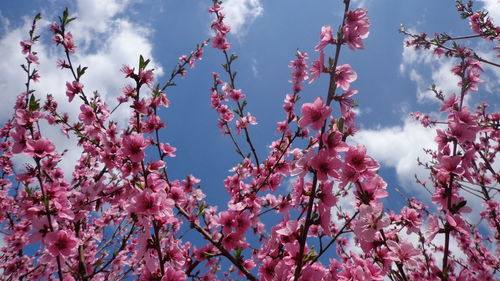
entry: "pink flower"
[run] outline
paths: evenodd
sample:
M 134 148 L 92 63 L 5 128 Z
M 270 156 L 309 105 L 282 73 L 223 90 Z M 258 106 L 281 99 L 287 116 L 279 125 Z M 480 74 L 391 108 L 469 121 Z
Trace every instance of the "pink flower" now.
M 176 155 L 174 153 L 177 149 L 174 147 L 170 146 L 170 144 L 168 143 L 160 143 L 160 149 L 162 153 L 162 157 L 163 156 L 175 157 Z
M 39 64 L 39 60 L 37 56 L 33 54 L 29 54 L 26 58 L 29 63 L 32 63 Z
M 236 121 L 236 123 L 237 133 L 240 134 L 241 130 L 242 130 L 248 127 L 248 125 L 257 125 L 256 118 L 249 113 L 251 112 L 247 112 L 247 115 Z
M 332 190 L 333 186 L 333 182 L 328 182 L 320 185 L 321 190 L 321 194 L 319 196 L 320 200 L 318 206 L 318 211 L 320 215 L 320 223 L 324 233 L 327 235 L 331 235 L 330 225 L 331 221 L 331 208 L 337 203 L 338 199 L 335 195 L 334 197 Z
M 416 249 L 415 249 L 411 243 L 404 241 L 399 241 L 397 244 L 394 240 L 390 240 L 386 242 L 390 250 L 389 254 L 389 258 L 394 261 L 400 263 L 406 263 L 414 266 L 418 264 L 414 258 L 421 253 Z
M 238 90 L 232 89 L 229 91 L 229 97 L 236 102 L 237 102 L 241 99 L 244 99 L 245 97 L 244 93 L 243 95 L 241 89 Z
M 78 82 L 76 81 L 71 82 L 73 83 L 67 82 L 66 83 L 66 88 L 67 86 L 66 94 L 68 97 L 70 102 L 72 101 L 75 95 L 82 92 L 84 86 Z
M 139 83 L 141 84 L 145 84 L 149 86 L 151 86 L 154 79 L 153 70 L 141 70 L 139 73 Z
M 344 90 L 348 90 L 349 86 L 349 84 L 356 80 L 358 75 L 354 72 L 349 64 L 343 64 L 345 65 L 337 66 L 335 74 L 335 81 L 337 85 L 338 86 L 339 86 Z
M 481 24 L 482 26 L 481 19 L 481 14 L 476 12 L 469 18 L 470 20 L 470 24 L 471 28 L 474 33 L 481 34 Z
M 297 59 L 293 61 L 291 61 L 290 65 L 287 67 L 296 69 L 291 72 L 292 80 L 289 81 L 293 84 L 293 89 L 294 93 L 298 93 L 298 92 L 302 91 L 303 87 L 302 86 L 302 82 L 308 79 L 307 72 L 307 65 L 306 60 L 308 57 L 307 53 L 303 53 L 299 51 L 296 52 Z
M 348 149 L 345 155 L 345 162 L 346 164 L 360 173 L 364 172 L 366 170 L 370 170 L 372 171 L 378 169 L 379 167 L 378 163 L 372 158 L 366 154 L 366 148 L 360 145 L 356 147 L 352 146 Z
M 332 27 L 330 26 L 323 26 L 321 30 L 320 38 L 320 42 L 315 48 L 316 51 L 322 52 L 325 47 L 329 44 L 333 43 L 335 41 L 333 40 Z
M 401 211 L 401 218 L 403 222 L 403 223 L 407 228 L 407 234 L 411 233 L 412 232 L 418 232 L 419 227 L 422 225 L 423 221 L 421 216 L 415 209 L 409 208 L 405 206 Z
M 145 190 L 136 195 L 132 200 L 132 204 L 130 206 L 129 211 L 140 215 L 151 216 L 158 216 L 170 213 L 172 208 L 174 204 L 173 200 L 166 197 L 166 193 L 161 191 L 155 192 L 150 189 L 145 189 Z
M 133 134 L 131 135 L 127 135 L 123 137 L 123 146 L 121 150 L 125 157 L 129 157 L 132 162 L 138 162 L 142 161 L 145 157 L 145 154 L 143 150 L 148 146 L 147 142 L 144 139 L 142 134 Z
M 186 279 L 186 274 L 181 270 L 176 270 L 171 267 L 169 267 L 165 270 L 165 274 L 162 278 L 161 281 L 185 281 Z
M 73 235 L 68 232 L 64 230 L 60 230 L 56 232 L 51 232 L 47 234 L 44 240 L 45 244 L 46 244 L 50 254 L 55 257 L 60 255 L 65 256 L 69 256 L 72 250 L 76 247 L 77 243 L 77 239 Z
M 319 130 L 324 125 L 325 121 L 330 115 L 332 111 L 330 107 L 324 104 L 321 97 L 319 97 L 312 103 L 305 103 L 301 108 L 301 112 L 303 116 L 298 123 L 299 127 L 304 128 L 310 124 L 313 130 Z
M 212 45 L 214 48 L 219 49 L 223 51 L 225 51 L 229 49 L 231 45 L 226 41 L 226 39 L 225 35 L 219 32 L 218 32 L 215 37 L 214 37 L 211 39 Z
M 382 219 L 382 213 L 383 207 L 382 203 L 377 203 L 373 205 L 362 205 L 359 207 L 360 217 L 356 222 L 353 229 L 356 236 L 359 240 L 369 242 L 373 242 L 375 238 L 376 233 L 381 229 L 389 225 L 390 221 L 386 218 Z
M 355 9 L 357 10 L 347 12 L 345 23 L 343 30 L 344 34 L 344 42 L 346 42 L 351 50 L 360 49 L 364 49 L 364 44 L 363 46 L 362 40 L 368 37 L 369 33 L 368 28 L 370 25 L 370 21 L 366 17 L 367 11 L 362 9 Z
M 338 275 L 338 281 L 352 281 L 354 280 L 359 281 L 381 281 L 385 279 L 382 273 L 382 270 L 371 261 L 367 259 L 363 259 L 357 256 L 358 255 L 353 255 L 353 263 L 350 259 L 346 263 L 342 264 L 342 271 Z
M 319 55 L 318 59 L 313 62 L 311 67 L 310 70 L 310 75 L 309 84 L 310 84 L 314 81 L 320 76 L 324 69 L 324 52 L 322 51 L 320 51 L 320 55 Z
M 453 173 L 457 175 L 461 175 L 464 173 L 464 169 L 462 167 L 458 167 L 461 161 L 461 156 L 458 155 L 454 156 L 449 156 L 443 155 L 439 160 L 439 164 L 434 167 L 436 169 L 445 174 L 448 174 Z
M 327 181 L 329 176 L 337 180 L 340 179 L 339 173 L 342 163 L 338 158 L 334 157 L 330 157 L 325 150 L 321 150 L 311 161 L 311 167 L 316 170 L 318 180 L 323 181 Z
M 21 41 L 20 44 L 22 48 L 22 54 L 27 54 L 31 49 L 32 44 L 33 46 L 33 42 L 29 41 Z
M 90 125 L 96 120 L 96 116 L 93 110 L 90 106 L 83 104 L 80 107 L 81 112 L 78 117 L 80 121 L 81 121 L 86 125 Z
M 355 104 L 354 100 L 350 97 L 358 93 L 358 91 L 356 90 L 351 90 L 349 91 L 348 91 L 339 96 L 334 96 L 334 100 L 338 101 L 340 104 L 342 116 L 346 116 L 346 114 Z
M 14 142 L 12 145 L 12 153 L 22 153 L 23 151 L 27 146 L 27 141 L 28 139 L 26 134 L 26 130 L 21 126 L 16 126 L 15 129 L 10 132 L 10 136 Z
M 62 43 L 66 51 L 70 53 L 75 53 L 76 46 L 73 40 L 73 36 L 72 36 L 71 32 L 69 32 L 65 34 Z
M 49 139 L 42 137 L 36 140 L 29 140 L 27 143 L 26 150 L 25 148 L 24 153 L 32 157 L 37 157 L 41 158 L 51 154 L 55 151 L 55 147 Z

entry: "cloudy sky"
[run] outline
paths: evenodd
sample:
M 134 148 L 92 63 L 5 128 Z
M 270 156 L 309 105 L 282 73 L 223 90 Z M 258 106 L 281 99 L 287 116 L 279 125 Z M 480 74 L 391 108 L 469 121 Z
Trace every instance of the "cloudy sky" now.
M 75 62 L 89 67 L 83 81 L 86 91 L 99 91 L 110 105 L 114 105 L 121 89 L 127 82 L 119 70 L 123 64 L 136 65 L 140 54 L 151 59 L 159 82 L 163 81 L 181 55 L 189 53 L 197 44 L 209 38 L 211 17 L 206 10 L 212 1 L 118 0 L 83 0 L 79 1 L 59 0 L 0 1 L 0 98 L 0 121 L 4 122 L 10 116 L 16 95 L 23 91 L 24 74 L 19 66 L 23 62 L 18 41 L 26 39 L 31 19 L 38 11 L 44 15 L 40 27 L 42 41 L 35 48 L 40 54 L 40 68 L 41 81 L 34 86 L 39 95 L 52 94 L 65 101 L 65 82 L 71 80 L 69 74 L 57 69 L 56 60 L 62 57 L 61 50 L 51 45 L 48 25 L 68 6 L 71 15 L 79 18 L 69 26 L 76 39 L 77 47 Z M 455 62 L 451 60 L 437 60 L 425 53 L 403 48 L 403 36 L 397 32 L 402 23 L 411 31 L 430 33 L 441 32 L 456 35 L 471 35 L 468 22 L 460 19 L 454 8 L 454 1 L 412 0 L 357 0 L 351 6 L 366 8 L 372 24 L 369 37 L 365 42 L 366 51 L 353 51 L 343 48 L 340 64 L 350 63 L 358 75 L 358 80 L 350 86 L 360 91 L 357 97 L 361 131 L 354 141 L 367 145 L 369 153 L 382 163 L 382 174 L 389 183 L 391 190 L 398 188 L 414 196 L 425 196 L 423 190 L 414 184 L 414 174 L 426 175 L 416 167 L 416 157 L 424 158 L 422 147 L 433 147 L 434 130 L 424 129 L 409 119 L 409 112 L 418 111 L 436 114 L 439 107 L 426 89 L 434 82 L 447 93 L 457 92 L 456 79 L 448 72 Z M 343 1 L 337 0 L 298 1 L 227 0 L 225 4 L 228 21 L 232 26 L 231 51 L 240 55 L 234 66 L 238 74 L 236 84 L 247 96 L 250 110 L 259 124 L 250 129 L 262 159 L 267 153 L 267 147 L 278 135 L 275 131 L 275 123 L 283 119 L 281 105 L 284 97 L 290 90 L 288 65 L 297 49 L 309 53 L 311 61 L 317 57 L 314 48 L 318 41 L 320 29 L 324 25 L 339 26 Z M 222 182 L 231 167 L 239 160 L 228 138 L 221 136 L 216 123 L 217 116 L 210 107 L 211 72 L 222 72 L 223 55 L 208 46 L 203 60 L 168 92 L 171 107 L 161 113 L 168 126 L 163 132 L 163 140 L 178 148 L 177 156 L 168 163 L 171 178 L 183 178 L 190 173 L 202 179 L 202 185 L 211 202 L 219 202 L 225 195 Z M 500 73 L 485 67 L 487 80 L 468 102 L 471 106 L 481 100 L 488 100 L 492 104 L 499 104 L 498 84 Z M 322 76 L 318 81 L 304 89 L 302 101 L 309 102 L 320 96 L 326 96 L 327 78 Z M 500 22 L 500 3 L 496 0 L 475 1 L 477 6 L 489 9 L 496 23 Z M 57 136 L 58 149 L 71 148 L 71 143 Z M 127 112 L 126 107 L 114 117 L 117 121 L 126 122 Z M 477 45 L 487 58 L 492 45 Z M 61 107 L 70 112 L 75 112 L 78 103 Z M 71 170 L 71 161 L 67 161 L 65 169 Z M 73 157 L 77 156 L 77 150 L 73 149 Z

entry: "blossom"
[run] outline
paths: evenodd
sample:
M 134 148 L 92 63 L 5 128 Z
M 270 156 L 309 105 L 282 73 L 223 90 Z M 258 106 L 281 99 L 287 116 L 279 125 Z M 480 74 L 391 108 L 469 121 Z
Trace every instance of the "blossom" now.
M 407 263 L 414 266 L 417 264 L 414 258 L 420 254 L 418 250 L 414 248 L 410 242 L 402 241 L 396 242 L 392 240 L 386 242 L 390 250 L 389 254 L 389 258 L 394 261 L 400 263 Z
M 321 52 L 323 52 L 323 49 L 329 44 L 333 43 L 334 41 L 332 31 L 332 26 L 323 26 L 321 30 L 320 37 L 320 42 L 319 44 L 315 46 L 315 50 Z
M 162 277 L 161 281 L 185 281 L 186 279 L 186 275 L 183 271 L 179 270 L 176 270 L 171 267 L 169 267 L 165 270 L 165 275 Z
M 74 235 L 64 230 L 60 230 L 56 232 L 51 232 L 47 234 L 44 240 L 45 244 L 46 244 L 50 254 L 55 257 L 56 256 L 70 256 L 71 252 L 76 246 L 78 242 Z
M 139 73 L 139 83 L 141 84 L 145 84 L 149 86 L 151 86 L 154 79 L 153 70 L 140 70 Z
M 474 33 L 481 34 L 481 25 L 482 27 L 481 18 L 481 14 L 476 12 L 469 18 L 470 22 L 469 21 L 472 30 Z
M 26 58 L 29 63 L 32 63 L 39 64 L 39 59 L 36 55 L 32 54 L 29 54 Z
M 66 94 L 68 97 L 70 102 L 72 101 L 75 95 L 82 92 L 84 86 L 80 83 L 77 81 L 73 81 L 72 83 L 68 82 L 66 82 L 66 88 L 67 86 Z
M 225 35 L 219 32 L 211 39 L 212 45 L 213 47 L 220 50 L 225 51 L 229 49 L 231 45 L 227 41 Z
M 389 221 L 388 218 L 382 218 L 383 207 L 382 203 L 376 203 L 373 205 L 366 205 L 364 204 L 359 207 L 360 217 L 356 222 L 353 229 L 356 236 L 359 240 L 369 242 L 373 242 L 375 238 L 376 233 L 380 230 L 389 225 Z
M 174 147 L 170 146 L 170 144 L 168 143 L 160 143 L 160 149 L 162 153 L 162 157 L 163 156 L 175 157 L 176 155 L 174 154 L 177 149 Z
M 26 145 L 26 147 L 24 151 L 24 153 L 32 157 L 37 157 L 41 158 L 51 154 L 55 151 L 55 146 L 49 139 L 42 137 L 36 140 L 29 140 Z
M 21 41 L 20 44 L 22 48 L 22 54 L 27 54 L 31 49 L 31 45 L 32 47 L 33 43 L 32 41 Z
M 379 168 L 378 163 L 372 158 L 366 154 L 366 148 L 360 145 L 356 147 L 350 146 L 345 155 L 345 162 L 346 164 L 360 173 L 369 170 L 375 170 Z
M 81 121 L 86 125 L 90 125 L 96 120 L 96 116 L 93 110 L 90 106 L 83 104 L 80 107 L 81 112 L 78 117 L 80 121 Z
M 305 103 L 301 108 L 301 112 L 303 116 L 299 122 L 299 127 L 304 128 L 309 125 L 311 125 L 311 129 L 318 130 L 323 126 L 325 121 L 330 115 L 332 111 L 330 107 L 324 104 L 321 97 L 317 97 L 313 103 Z
M 342 166 L 342 162 L 338 158 L 334 157 L 330 157 L 325 150 L 321 150 L 311 161 L 311 167 L 316 170 L 317 178 L 321 181 L 327 181 L 329 176 L 333 178 L 338 180 L 340 177 L 338 172 Z
M 241 89 L 238 90 L 232 89 L 229 91 L 229 97 L 236 102 L 239 102 L 240 99 L 244 99 L 245 97 L 244 93 L 243 95 Z
M 311 67 L 310 69 L 310 73 L 309 84 L 310 84 L 318 78 L 323 71 L 324 69 L 324 52 L 322 51 L 320 51 L 320 55 L 319 55 L 318 59 L 313 62 Z
M 297 59 L 292 61 L 288 67 L 296 69 L 291 72 L 292 78 L 293 79 L 288 82 L 291 82 L 293 86 L 293 90 L 296 94 L 297 93 L 303 90 L 302 83 L 302 82 L 308 79 L 307 72 L 307 66 L 306 59 L 308 58 L 308 54 L 297 51 L 296 53 Z
M 236 126 L 238 135 L 243 129 L 244 129 L 248 127 L 248 125 L 257 125 L 256 118 L 249 113 L 251 112 L 247 112 L 247 115 L 236 121 Z
M 359 8 L 353 11 L 350 11 L 347 13 L 343 30 L 344 34 L 344 42 L 346 42 L 351 50 L 360 49 L 364 49 L 364 44 L 363 46 L 362 40 L 367 38 L 369 34 L 368 28 L 370 25 L 370 21 L 366 17 L 367 11 Z
M 73 36 L 72 36 L 71 32 L 69 32 L 65 34 L 62 43 L 66 51 L 70 53 L 75 53 L 76 46 L 73 40 Z
M 132 162 L 138 162 L 142 161 L 145 157 L 145 154 L 143 150 L 148 146 L 144 139 L 142 134 L 134 134 L 130 135 L 127 135 L 123 137 L 123 146 L 121 150 L 125 157 L 129 157 Z
M 334 96 L 334 100 L 335 100 L 340 103 L 341 111 L 342 115 L 345 117 L 347 112 L 352 108 L 355 104 L 354 100 L 351 98 L 352 96 L 358 93 L 358 91 L 356 90 L 350 90 L 346 92 L 339 96 Z
M 342 88 L 344 90 L 348 90 L 349 86 L 349 84 L 356 80 L 358 75 L 354 72 L 349 64 L 343 64 L 345 65 L 338 66 L 336 67 L 335 76 L 334 76 L 336 84 Z
M 166 214 L 170 214 L 171 209 L 174 205 L 174 201 L 166 197 L 166 193 L 162 191 L 156 192 L 150 189 L 145 189 L 145 190 L 136 195 L 132 200 L 129 211 L 136 214 L 148 216 L 149 215 L 154 216 L 158 216 Z

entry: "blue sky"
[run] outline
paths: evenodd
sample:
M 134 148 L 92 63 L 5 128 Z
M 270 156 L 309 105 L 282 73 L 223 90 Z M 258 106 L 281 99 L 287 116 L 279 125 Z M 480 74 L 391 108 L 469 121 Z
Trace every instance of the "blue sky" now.
M 114 105 L 121 88 L 128 83 L 119 71 L 122 64 L 136 65 L 140 53 L 152 59 L 159 81 L 163 81 L 181 55 L 189 53 L 196 45 L 209 37 L 211 16 L 206 10 L 212 1 L 111 0 L 65 1 L 0 1 L 0 69 L 1 123 L 8 119 L 16 95 L 23 91 L 24 75 L 18 66 L 24 61 L 20 53 L 19 41 L 26 39 L 30 21 L 37 12 L 42 12 L 44 20 L 39 27 L 43 38 L 41 43 L 34 48 L 41 52 L 40 83 L 34 86 L 40 95 L 51 93 L 65 102 L 65 82 L 71 80 L 68 74 L 56 69 L 55 59 L 63 57 L 60 50 L 51 45 L 47 26 L 67 6 L 71 14 L 79 18 L 68 28 L 75 34 L 77 46 L 76 62 L 90 67 L 82 81 L 86 90 L 99 91 L 110 105 Z M 367 146 L 368 152 L 381 163 L 383 175 L 391 188 L 397 187 L 415 196 L 423 196 L 424 192 L 414 184 L 413 174 L 426 175 L 416 165 L 416 157 L 424 157 L 421 148 L 432 146 L 434 130 L 424 129 L 409 120 L 408 114 L 413 111 L 437 113 L 439 105 L 430 98 L 426 88 L 433 82 L 450 94 L 456 85 L 449 71 L 453 63 L 449 60 L 436 60 L 425 53 L 403 48 L 403 36 L 397 32 L 402 23 L 410 30 L 429 33 L 440 32 L 457 35 L 471 35 L 467 21 L 460 20 L 454 9 L 454 1 L 412 0 L 366 0 L 352 2 L 352 8 L 361 6 L 369 10 L 368 16 L 372 24 L 369 37 L 365 42 L 365 50 L 353 52 L 343 47 L 340 64 L 349 63 L 358 74 L 358 80 L 350 86 L 360 91 L 356 98 L 359 104 L 359 126 L 362 130 L 354 140 Z M 246 94 L 249 103 L 248 110 L 256 117 L 259 124 L 250 129 L 261 159 L 268 153 L 268 145 L 279 135 L 275 132 L 275 123 L 284 119 L 281 107 L 284 96 L 291 90 L 288 64 L 297 49 L 308 53 L 311 61 L 317 57 L 314 47 L 318 41 L 322 25 L 339 26 L 343 1 L 297 1 L 229 0 L 225 5 L 234 33 L 230 34 L 231 50 L 240 57 L 233 66 L 238 73 L 236 84 Z M 210 107 L 211 72 L 222 72 L 223 55 L 209 46 L 205 51 L 204 58 L 188 74 L 185 79 L 177 80 L 178 85 L 167 92 L 172 106 L 161 114 L 168 127 L 163 132 L 163 140 L 177 148 L 177 157 L 168 162 L 170 177 L 182 179 L 190 173 L 199 178 L 210 203 L 221 204 L 226 196 L 222 181 L 239 159 L 227 137 L 222 136 L 217 128 L 217 115 Z M 490 82 L 485 83 L 478 94 L 468 102 L 472 105 L 481 100 L 486 100 L 498 107 L 499 102 L 498 85 L 500 73 L 486 68 L 485 78 Z M 304 103 L 326 94 L 327 78 L 322 77 L 313 84 L 305 87 L 302 97 Z M 58 136 L 56 130 L 47 129 L 48 134 L 53 134 L 59 149 L 70 148 L 70 157 L 76 157 L 78 151 L 71 143 Z M 477 6 L 489 8 L 496 22 L 500 21 L 500 6 L 497 0 L 477 1 Z M 123 124 L 128 116 L 125 108 L 114 117 Z M 71 112 L 76 112 L 77 104 L 62 107 Z M 492 46 L 480 45 L 486 56 Z M 68 172 L 74 160 L 69 159 L 65 164 Z

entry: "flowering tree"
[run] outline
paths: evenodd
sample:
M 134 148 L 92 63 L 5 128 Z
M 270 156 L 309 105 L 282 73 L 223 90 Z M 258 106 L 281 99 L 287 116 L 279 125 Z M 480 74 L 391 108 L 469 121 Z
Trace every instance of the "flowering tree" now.
M 362 145 L 352 145 L 349 140 L 357 131 L 353 108 L 356 91 L 349 86 L 358 76 L 349 64 L 340 65 L 339 58 L 343 47 L 359 52 L 369 34 L 370 21 L 365 10 L 351 6 L 349 0 L 343 0 L 344 13 L 338 28 L 323 26 L 316 49 L 318 56 L 308 67 L 308 54 L 298 51 L 290 64 L 292 88 L 283 103 L 284 119 L 276 125 L 280 136 L 272 144 L 266 155 L 259 153 L 250 130 L 257 120 L 246 108 L 245 93 L 236 86 L 236 72 L 232 63 L 237 59 L 226 36 L 229 31 L 220 1 L 214 0 L 208 11 L 215 17 L 211 24 L 214 35 L 211 40 L 200 43 L 190 55 L 182 56 L 166 82 L 154 85 L 154 71 L 147 67 L 150 61 L 141 56 L 137 66 L 125 66 L 120 70 L 131 82 L 113 107 L 105 103 L 96 91 L 91 95 L 80 80 L 89 68 L 73 65 L 72 55 L 77 49 L 70 30 L 73 19 L 67 10 L 51 27 L 54 43 L 62 47 L 65 57 L 57 63 L 62 70 L 71 72 L 73 80 L 66 83 L 67 102 L 80 104 L 78 120 L 71 120 L 68 114 L 59 111 L 57 101 L 50 95 L 44 97 L 32 90 L 31 83 L 39 81 L 36 24 L 41 17 L 35 15 L 28 39 L 20 43 L 27 62 L 21 66 L 26 74 L 26 91 L 18 96 L 14 115 L 1 130 L 0 225 L 6 245 L 1 249 L 0 266 L 4 280 L 232 280 L 244 278 L 250 280 L 493 280 L 499 277 L 500 207 L 496 197 L 500 175 L 493 165 L 498 152 L 500 114 L 489 112 L 486 102 L 471 110 L 464 105 L 465 97 L 478 89 L 483 64 L 500 65 L 481 57 L 460 41 L 475 38 L 499 43 L 500 28 L 494 26 L 485 12 L 474 11 L 471 3 L 457 2 L 457 9 L 469 22 L 474 35 L 461 37 L 437 33 L 433 38 L 400 30 L 408 36 L 407 47 L 429 49 L 439 56 L 455 58 L 456 66 L 451 70 L 460 80 L 456 93 L 444 93 L 433 86 L 433 91 L 442 104 L 443 119 L 433 119 L 430 115 L 415 113 L 414 117 L 427 127 L 436 127 L 438 150 L 429 152 L 433 161 L 420 164 L 429 169 L 430 183 L 419 181 L 432 195 L 433 206 L 427 206 L 412 197 L 400 211 L 384 209 L 381 199 L 387 196 L 386 183 L 378 173 L 380 167 Z M 233 168 L 223 184 L 230 197 L 227 208 L 208 204 L 195 176 L 188 175 L 183 179 L 170 178 L 167 167 L 169 157 L 174 157 L 176 149 L 159 137 L 164 124 L 159 115 L 161 109 L 170 105 L 165 92 L 202 57 L 203 49 L 209 44 L 222 54 L 224 75 L 213 73 L 210 103 L 219 116 L 218 127 L 230 139 L 241 159 Z M 83 151 L 71 175 L 64 175 L 59 162 L 65 157 L 44 134 L 41 124 L 59 127 L 64 134 L 76 138 Z M 464 214 L 476 211 L 464 198 L 463 192 L 471 192 L 483 199 L 486 209 L 479 215 L 487 222 L 485 231 L 471 223 Z M 314 82 L 321 74 L 330 77 L 324 96 L 303 98 L 307 101 L 298 108 L 305 81 Z M 111 118 L 118 106 L 131 108 L 128 126 L 121 127 Z M 29 157 L 21 173 L 14 173 L 13 159 L 17 154 Z M 354 212 L 343 210 L 339 202 L 354 195 Z M 184 234 L 189 229 L 196 231 L 200 239 L 189 241 Z M 274 216 L 275 226 L 266 225 L 266 216 Z M 285 178 L 294 182 L 288 191 L 284 186 Z

